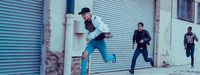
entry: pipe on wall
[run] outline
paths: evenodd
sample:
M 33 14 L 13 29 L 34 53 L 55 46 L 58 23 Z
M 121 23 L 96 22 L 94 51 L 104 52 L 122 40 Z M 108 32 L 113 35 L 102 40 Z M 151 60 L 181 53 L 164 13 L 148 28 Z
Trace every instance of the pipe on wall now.
M 64 54 L 64 75 L 71 75 L 71 71 L 72 57 L 73 41 L 74 27 L 74 0 L 67 0 L 67 7 L 66 11 L 67 9 L 66 13 L 65 24 L 64 23 L 65 27 L 64 42 L 64 50 L 65 48 L 64 52 L 65 56 Z

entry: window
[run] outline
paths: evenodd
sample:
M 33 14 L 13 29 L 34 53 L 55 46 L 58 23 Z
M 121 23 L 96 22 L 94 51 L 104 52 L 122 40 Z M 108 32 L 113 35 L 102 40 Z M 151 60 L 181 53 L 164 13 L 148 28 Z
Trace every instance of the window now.
M 194 0 L 178 0 L 178 19 L 185 20 L 185 21 L 194 22 L 194 11 L 195 13 L 194 8 L 195 8 L 194 4 Z
M 198 3 L 197 10 L 198 14 L 197 15 L 197 23 L 200 24 L 200 3 Z

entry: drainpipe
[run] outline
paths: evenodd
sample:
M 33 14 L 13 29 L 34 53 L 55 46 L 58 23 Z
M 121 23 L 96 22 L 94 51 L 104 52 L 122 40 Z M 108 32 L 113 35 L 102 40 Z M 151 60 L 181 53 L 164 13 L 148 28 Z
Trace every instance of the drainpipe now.
M 170 55 L 171 55 L 172 47 L 172 24 L 173 12 L 173 0 L 171 0 L 171 17 L 170 22 L 171 20 L 170 25 L 170 48 L 169 60 L 169 64 L 173 65 L 172 62 L 171 56 Z
M 74 0 L 67 0 L 67 13 L 65 17 L 66 17 L 65 28 L 65 34 L 64 38 L 65 36 L 64 41 L 65 39 L 64 48 L 65 46 L 64 50 L 65 48 L 64 55 L 65 53 L 64 58 L 64 75 L 71 75 L 71 70 L 72 54 L 73 40 L 74 26 Z
M 160 0 L 155 0 L 155 14 L 156 12 L 155 17 L 155 49 L 156 53 L 155 51 L 156 58 L 155 56 L 156 60 L 156 63 L 155 61 L 156 64 L 155 65 L 157 66 L 155 67 L 160 67 L 160 65 L 159 62 L 160 64 L 159 60 L 160 62 L 159 55 L 160 55 L 159 48 L 159 36 L 160 22 L 160 16 L 158 18 L 158 15 L 160 15 L 160 4 Z

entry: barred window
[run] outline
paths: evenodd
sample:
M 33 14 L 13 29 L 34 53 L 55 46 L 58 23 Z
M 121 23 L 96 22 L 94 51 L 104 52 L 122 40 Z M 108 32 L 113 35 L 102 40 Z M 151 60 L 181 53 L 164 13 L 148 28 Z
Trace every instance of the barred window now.
M 194 0 L 178 0 L 178 13 L 177 17 L 178 15 L 178 19 L 185 20 L 185 21 L 194 22 L 194 18 L 195 10 L 194 11 L 195 8 L 194 3 L 195 5 Z
M 198 14 L 197 15 L 197 23 L 200 24 L 200 3 L 198 3 L 197 10 Z

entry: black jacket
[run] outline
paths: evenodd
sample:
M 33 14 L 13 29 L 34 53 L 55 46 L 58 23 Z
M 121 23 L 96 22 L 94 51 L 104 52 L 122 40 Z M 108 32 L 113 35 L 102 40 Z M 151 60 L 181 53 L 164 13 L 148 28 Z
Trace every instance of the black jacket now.
M 184 45 L 186 45 L 190 43 L 187 42 L 190 42 L 187 40 L 189 40 L 189 36 L 192 36 L 192 40 L 190 40 L 191 41 L 193 42 L 191 43 L 190 44 L 195 45 L 194 44 L 194 40 L 198 41 L 198 39 L 196 35 L 197 34 L 191 33 L 193 34 L 186 33 L 184 36 Z
M 142 36 L 145 44 L 150 45 L 151 37 L 148 32 L 147 30 L 143 30 L 142 32 Z M 134 32 L 132 40 L 133 40 L 133 44 L 135 44 L 137 36 L 138 36 L 138 32 L 140 31 L 136 30 L 134 31 L 136 32 Z

